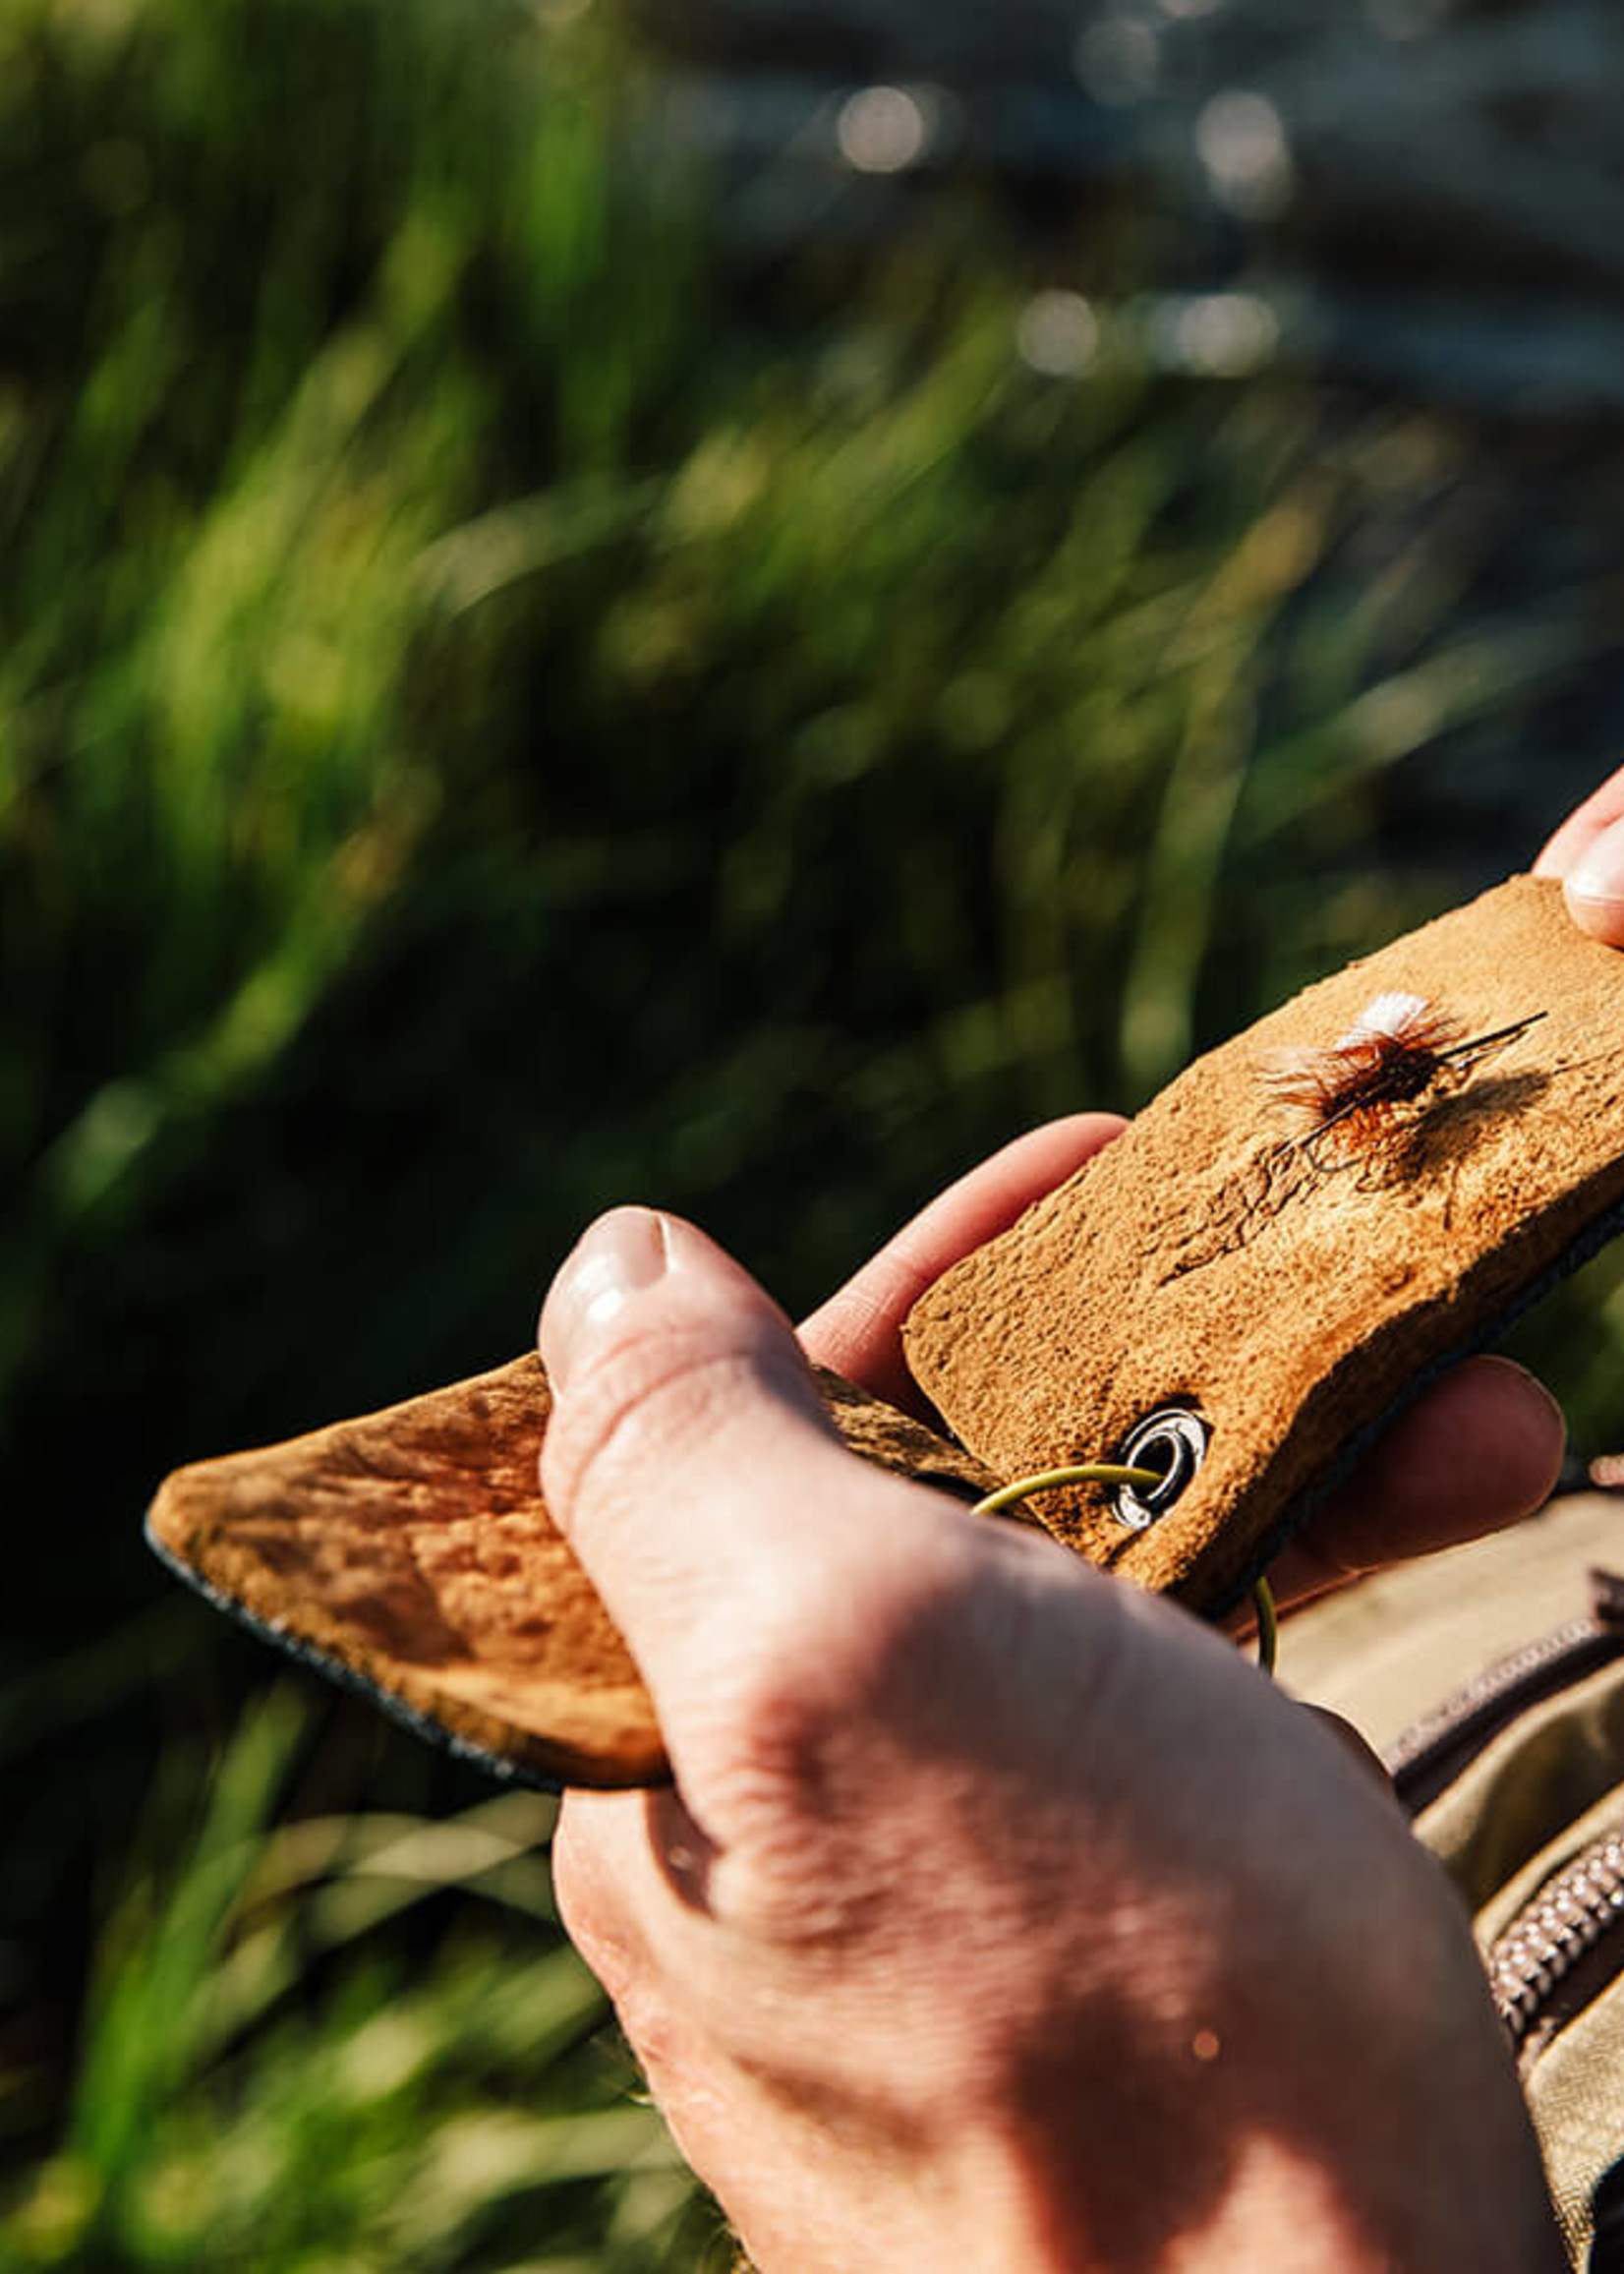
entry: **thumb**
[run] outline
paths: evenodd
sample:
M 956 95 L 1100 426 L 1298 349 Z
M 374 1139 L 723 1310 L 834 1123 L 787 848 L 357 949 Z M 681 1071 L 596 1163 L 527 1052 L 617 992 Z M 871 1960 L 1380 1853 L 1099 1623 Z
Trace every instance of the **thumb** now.
M 731 1686 L 728 1672 L 823 1565 L 855 1508 L 897 1487 L 851 1459 L 828 1419 L 787 1320 L 757 1284 L 701 1232 L 680 1219 L 627 1206 L 593 1224 L 561 1269 L 545 1303 L 538 1338 L 555 1397 L 541 1459 L 546 1500 L 621 1631 L 650 1688 L 672 1760 L 681 1771 L 685 1732 L 700 1714 L 712 1721 Z

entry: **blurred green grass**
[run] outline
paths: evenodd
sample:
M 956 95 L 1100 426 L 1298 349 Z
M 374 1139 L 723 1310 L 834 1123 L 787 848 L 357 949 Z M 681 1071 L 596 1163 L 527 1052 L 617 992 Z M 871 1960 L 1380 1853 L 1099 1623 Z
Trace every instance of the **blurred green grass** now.
M 436 1821 L 364 1810 L 271 1822 L 310 1722 L 304 1704 L 276 1689 L 249 1710 L 206 1780 L 206 1810 L 177 1849 L 169 1814 L 183 1777 L 202 1789 L 203 1762 L 189 1746 L 171 1757 L 137 1867 L 106 1926 L 62 2136 L 0 2230 L 10 2264 L 163 2268 L 638 2267 L 706 2261 L 719 2231 L 653 2114 L 633 2093 L 626 2066 L 593 2053 L 602 1996 L 554 1932 L 544 1849 L 555 1804 L 512 1791 Z M 421 1968 L 402 1930 L 414 1911 L 453 1895 L 457 1913 Z
M 1310 975 L 1486 881 L 1480 847 L 1440 840 L 1388 862 L 1386 787 L 1421 752 L 1517 749 L 1603 637 L 1590 586 L 1539 612 L 1509 603 L 1450 509 L 1480 439 L 1437 417 L 1265 377 L 1233 388 L 1158 377 L 1120 328 L 1082 383 L 1033 373 L 1013 348 L 1033 272 L 985 211 L 954 202 L 886 246 L 784 273 L 739 275 L 719 229 L 719 198 L 659 142 L 642 63 L 609 24 L 491 0 L 9 0 L 0 18 L 0 1431 L 11 1524 L 0 1732 L 15 1797 L 0 1919 L 0 2140 L 11 2177 L 0 2262 L 24 2267 L 648 2268 L 705 2263 L 716 2234 L 599 2031 L 603 2010 L 549 1920 L 543 1806 L 488 1793 L 349 1707 L 273 1688 L 260 1656 L 146 1567 L 136 1527 L 145 1493 L 176 1462 L 386 1401 L 519 1349 L 549 1268 L 599 1205 L 649 1196 L 704 1219 L 791 1306 L 810 1302 L 939 1183 L 1044 1114 L 1141 1098 L 1196 1049 Z M 1582 1431 L 1617 1435 L 1621 1305 L 1603 1265 L 1532 1332 Z M 1078 286 L 1125 307 L 1139 282 L 1107 241 L 1076 252 Z

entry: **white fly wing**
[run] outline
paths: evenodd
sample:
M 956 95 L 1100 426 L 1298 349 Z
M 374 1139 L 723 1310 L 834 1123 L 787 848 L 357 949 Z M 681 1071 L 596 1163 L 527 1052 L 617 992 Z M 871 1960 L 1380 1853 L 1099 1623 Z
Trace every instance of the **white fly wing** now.
M 1410 993 L 1389 991 L 1376 995 L 1359 1016 L 1353 1027 L 1338 1040 L 1337 1049 L 1356 1048 L 1379 1039 L 1403 1040 L 1419 1020 L 1424 1019 L 1430 1008 L 1427 999 Z

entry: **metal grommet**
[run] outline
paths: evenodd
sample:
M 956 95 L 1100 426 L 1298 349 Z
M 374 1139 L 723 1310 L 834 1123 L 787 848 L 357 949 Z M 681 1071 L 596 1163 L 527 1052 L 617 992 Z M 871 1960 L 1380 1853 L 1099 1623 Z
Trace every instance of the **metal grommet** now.
M 1160 1470 L 1159 1482 L 1149 1487 L 1118 1486 L 1113 1496 L 1114 1511 L 1119 1522 L 1131 1531 L 1147 1531 L 1177 1500 L 1195 1476 L 1204 1459 L 1210 1436 L 1209 1425 L 1193 1411 L 1172 1406 L 1156 1410 L 1136 1424 L 1116 1457 L 1123 1466 Z

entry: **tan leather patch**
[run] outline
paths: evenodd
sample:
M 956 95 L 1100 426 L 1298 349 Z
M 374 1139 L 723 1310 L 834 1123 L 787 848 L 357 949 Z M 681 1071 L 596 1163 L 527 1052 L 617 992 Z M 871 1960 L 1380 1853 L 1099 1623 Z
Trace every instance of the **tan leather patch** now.
M 538 1461 L 551 1399 L 541 1360 L 531 1355 L 478 1377 L 274 1446 L 190 1465 L 166 1479 L 147 1513 L 152 1545 L 228 1609 L 441 1735 L 540 1779 L 596 1787 L 658 1783 L 667 1774 L 654 1708 L 619 1634 L 549 1513 L 539 1489 Z M 998 1482 L 976 1460 L 834 1374 L 819 1370 L 819 1383 L 836 1424 L 856 1452 L 886 1468 L 976 1497 Z
M 1163 1406 L 1194 1411 L 1210 1433 L 1201 1468 L 1174 1504 L 1144 1531 L 1127 1530 L 1104 1487 L 1074 1487 L 1033 1502 L 1058 1536 L 1098 1563 L 1206 1608 L 1226 1602 L 1353 1446 L 1449 1358 L 1486 1339 L 1624 1200 L 1624 956 L 1578 933 L 1556 883 L 1518 878 L 1324 981 L 1194 1064 L 1076 1176 L 928 1290 L 903 1332 L 910 1368 L 958 1437 L 1008 1477 L 1065 1462 L 1119 1457 L 1136 1423 Z M 1358 1148 L 1283 1136 L 1276 1099 L 1280 1060 L 1334 1049 L 1378 997 L 1420 997 L 1472 1038 L 1545 1015 L 1462 1074 L 1389 1104 Z

